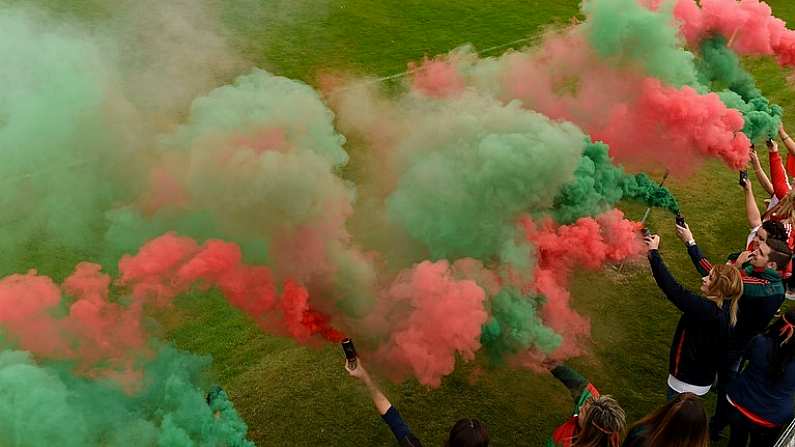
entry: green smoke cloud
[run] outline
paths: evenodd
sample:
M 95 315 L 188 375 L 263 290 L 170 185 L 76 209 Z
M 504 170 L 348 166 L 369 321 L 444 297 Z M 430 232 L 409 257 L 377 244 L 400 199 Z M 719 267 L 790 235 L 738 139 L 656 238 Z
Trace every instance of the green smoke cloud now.
M 496 363 L 501 363 L 508 356 L 526 351 L 531 348 L 535 348 L 545 353 L 549 353 L 555 350 L 561 343 L 561 337 L 551 329 L 545 326 L 537 315 L 537 309 L 540 303 L 538 297 L 526 296 L 513 289 L 503 289 L 490 300 L 491 317 L 482 328 L 481 341 L 489 356 Z
M 775 135 L 780 125 L 783 112 L 782 107 L 770 103 L 768 99 L 762 95 L 751 75 L 742 68 L 740 61 L 736 54 L 726 46 L 726 40 L 722 37 L 718 36 L 703 41 L 701 45 L 701 56 L 698 61 L 699 79 L 704 85 L 710 85 L 714 88 L 726 88 L 718 93 L 724 103 L 729 107 L 739 110 L 744 115 L 745 123 L 743 131 L 752 141 L 761 138 L 769 138 Z
M 253 446 L 246 438 L 247 427 L 221 391 L 209 407 L 199 385 L 210 359 L 191 355 L 163 346 L 156 357 L 143 365 L 144 375 L 139 388 L 129 393 L 114 382 L 103 380 L 90 380 L 74 375 L 67 365 L 38 365 L 27 352 L 7 350 L 0 352 L 0 389 L 4 396 L 4 405 L 0 406 L 0 445 L 37 446 L 45 445 L 74 446 L 98 445 L 109 446 Z
M 0 271 L 9 271 L 9 262 L 24 255 L 32 240 L 44 250 L 55 251 L 59 248 L 85 253 L 92 247 L 104 212 L 117 200 L 127 197 L 124 183 L 117 180 L 122 163 L 130 154 L 131 146 L 127 126 L 114 124 L 110 121 L 123 123 L 126 118 L 124 101 L 113 94 L 114 73 L 103 61 L 99 47 L 75 29 L 51 24 L 46 27 L 26 14 L 2 9 L 0 23 L 4 36 L 0 45 L 0 57 L 3 61 L 2 77 L 4 86 L 0 91 L 0 217 L 0 250 L 3 254 Z M 125 169 L 134 170 L 134 164 L 126 164 Z
M 507 241 L 513 240 L 513 220 L 523 211 L 548 208 L 557 190 L 571 178 L 583 148 L 584 136 L 580 130 L 568 123 L 555 123 L 542 115 L 521 109 L 515 102 L 504 106 L 489 98 L 468 95 L 457 99 L 432 103 L 426 115 L 428 120 L 408 141 L 412 146 L 409 164 L 396 189 L 387 200 L 389 216 L 404 227 L 412 237 L 424 244 L 433 259 L 470 257 L 488 259 L 497 254 Z
M 648 74 L 675 86 L 696 85 L 697 79 L 693 54 L 683 48 L 682 41 L 674 24 L 673 10 L 670 3 L 660 7 L 656 12 L 642 6 L 637 0 L 585 0 L 580 8 L 588 19 L 585 25 L 585 34 L 589 43 L 600 57 L 614 60 L 621 64 L 634 64 L 639 62 Z
M 576 179 L 564 186 L 555 198 L 552 214 L 559 223 L 570 223 L 583 216 L 593 216 L 612 208 L 619 200 L 626 199 L 639 201 L 651 207 L 663 208 L 675 213 L 679 210 L 678 203 L 668 189 L 660 186 L 643 173 L 635 175 L 627 174 L 622 167 L 614 165 L 609 155 L 607 145 L 600 142 L 588 142 L 574 174 Z

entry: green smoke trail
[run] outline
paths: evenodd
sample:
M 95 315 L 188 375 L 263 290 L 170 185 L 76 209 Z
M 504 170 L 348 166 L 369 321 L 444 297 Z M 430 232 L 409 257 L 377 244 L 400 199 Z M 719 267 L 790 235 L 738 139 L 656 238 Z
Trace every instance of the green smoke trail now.
M 561 337 L 551 329 L 545 326 L 537 315 L 537 309 L 539 305 L 539 297 L 526 296 L 513 289 L 503 289 L 490 300 L 491 317 L 482 328 L 481 342 L 486 350 L 491 360 L 498 364 L 503 362 L 505 357 L 535 348 L 545 353 L 549 353 L 555 350 L 561 343 Z
M 38 365 L 27 352 L 6 350 L 0 352 L 0 388 L 4 396 L 4 403 L 0 408 L 0 444 L 20 446 L 58 445 L 67 447 L 91 445 L 116 446 L 254 446 L 246 438 L 247 427 L 222 392 L 208 407 L 199 384 L 210 359 L 191 355 L 163 346 L 156 357 L 143 365 L 144 375 L 139 388 L 129 394 L 113 382 L 106 380 L 90 380 L 74 375 L 67 365 Z
M 678 203 L 667 188 L 660 186 L 643 173 L 635 175 L 627 174 L 621 167 L 614 165 L 609 155 L 607 145 L 600 142 L 589 142 L 586 147 L 575 171 L 575 179 L 563 187 L 555 198 L 552 214 L 559 223 L 570 223 L 583 216 L 594 216 L 609 209 L 621 199 L 626 199 L 639 201 L 651 207 L 663 208 L 675 213 L 679 210 Z
M 740 61 L 736 54 L 726 46 L 726 41 L 721 35 L 705 40 L 701 43 L 701 56 L 697 62 L 699 78 L 703 84 L 726 89 L 718 93 L 725 104 L 730 107 L 739 110 L 745 118 L 745 126 L 743 131 L 752 141 L 761 138 L 772 138 L 776 133 L 780 125 L 783 112 L 782 107 L 770 103 L 768 99 L 762 95 L 751 75 L 742 68 Z

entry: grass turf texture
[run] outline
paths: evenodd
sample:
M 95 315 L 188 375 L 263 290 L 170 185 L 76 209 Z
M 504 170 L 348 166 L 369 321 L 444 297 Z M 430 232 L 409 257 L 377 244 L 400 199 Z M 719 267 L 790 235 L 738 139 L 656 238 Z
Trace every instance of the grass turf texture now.
M 565 22 L 578 11 L 576 0 L 445 0 L 333 0 L 318 2 L 307 0 L 236 0 L 217 3 L 235 44 L 251 60 L 276 73 L 314 83 L 318 71 L 335 70 L 382 76 L 405 70 L 407 62 L 443 52 L 468 42 L 483 49 L 530 36 L 546 24 Z M 173 311 L 157 316 L 160 332 L 182 349 L 214 356 L 214 378 L 227 390 L 249 426 L 250 438 L 260 445 L 318 446 L 374 446 L 395 444 L 390 433 L 378 417 L 363 386 L 346 376 L 339 347 L 304 348 L 288 340 L 264 335 L 244 317 L 228 307 L 217 294 L 183 296 Z M 574 306 L 593 321 L 592 355 L 571 361 L 605 393 L 613 394 L 626 409 L 630 423 L 664 401 L 668 349 L 678 314 L 656 287 L 644 264 L 618 274 L 612 270 L 578 275 L 573 284 Z M 494 445 L 541 446 L 552 429 L 571 414 L 569 394 L 554 378 L 525 370 L 487 369 L 476 375 L 480 361 L 459 367 L 438 389 L 430 390 L 413 381 L 398 385 L 384 383 L 384 390 L 426 445 L 441 445 L 450 426 L 459 417 L 476 417 L 488 424 Z M 747 232 L 742 198 L 735 175 L 716 162 L 709 163 L 689 178 L 668 180 L 702 248 L 716 260 L 741 247 Z M 795 101 L 780 69 L 768 59 L 745 60 L 766 96 L 785 107 L 785 121 L 795 129 Z M 673 232 L 673 218 L 663 211 L 652 212 L 649 225 L 661 234 L 663 255 L 677 277 L 695 288 L 699 280 Z M 30 255 L 18 262 L 20 272 L 33 267 L 61 278 L 84 253 L 44 253 L 31 246 Z M 89 0 L 41 0 L 56 12 L 91 19 L 108 15 L 107 3 Z M 776 16 L 795 23 L 795 5 L 787 0 L 770 0 Z M 640 218 L 644 208 L 631 204 L 621 206 L 630 218 Z

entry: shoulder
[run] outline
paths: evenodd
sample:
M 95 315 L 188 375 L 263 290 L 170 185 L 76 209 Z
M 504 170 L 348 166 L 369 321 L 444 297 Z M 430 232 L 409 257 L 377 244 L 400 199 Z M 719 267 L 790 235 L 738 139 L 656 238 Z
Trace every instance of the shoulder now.
M 643 445 L 643 441 L 645 440 L 648 431 L 648 427 L 644 425 L 635 425 L 629 432 L 622 446 L 625 447 L 634 447 Z

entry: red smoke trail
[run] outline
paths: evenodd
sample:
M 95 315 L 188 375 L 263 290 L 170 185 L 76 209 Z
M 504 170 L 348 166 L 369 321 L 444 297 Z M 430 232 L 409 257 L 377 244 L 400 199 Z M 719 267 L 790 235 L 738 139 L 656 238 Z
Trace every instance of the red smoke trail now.
M 744 133 L 738 131 L 745 124 L 740 112 L 726 107 L 717 94 L 710 93 L 703 96 L 688 86 L 678 89 L 663 85 L 658 79 L 648 78 L 642 81 L 640 95 L 637 100 L 613 111 L 605 127 L 600 129 L 593 129 L 593 138 L 609 142 L 616 158 L 638 164 L 643 162 L 647 154 L 637 150 L 638 146 L 659 150 L 665 166 L 675 166 L 682 162 L 689 163 L 689 159 L 677 159 L 680 153 L 665 151 L 671 146 L 679 148 L 692 147 L 702 155 L 717 156 L 733 169 L 741 169 L 748 162 L 750 141 Z M 659 138 L 660 128 L 676 130 L 663 143 Z
M 230 303 L 247 314 L 262 327 L 271 332 L 288 335 L 300 341 L 306 341 L 316 334 L 336 343 L 343 338 L 342 334 L 329 325 L 329 317 L 310 308 L 308 291 L 292 280 L 285 281 L 281 296 L 277 291 L 269 269 L 264 266 L 250 266 L 243 262 L 240 247 L 235 244 L 216 240 L 211 240 L 200 246 L 192 239 L 170 233 L 146 243 L 136 255 L 123 257 L 119 263 L 121 275 L 118 284 L 128 287 L 137 299 L 152 299 L 162 304 L 195 286 L 203 288 L 218 288 Z
M 6 337 L 19 348 L 45 359 L 76 361 L 79 369 L 90 376 L 101 363 L 102 375 L 116 375 L 123 379 L 134 373 L 136 356 L 147 353 L 147 335 L 141 324 L 144 307 L 150 305 L 161 307 L 169 305 L 177 295 L 187 292 L 191 287 L 218 288 L 232 305 L 244 312 L 269 331 L 290 336 L 305 343 L 316 334 L 332 342 L 340 342 L 344 335 L 332 327 L 327 316 L 312 309 L 306 289 L 294 281 L 286 281 L 282 293 L 278 294 L 267 267 L 246 265 L 242 262 L 240 248 L 235 244 L 214 240 L 200 246 L 192 239 L 167 234 L 149 242 L 135 256 L 125 256 L 120 262 L 121 276 L 118 283 L 131 291 L 131 300 L 110 301 L 111 278 L 96 264 L 82 262 L 60 287 L 47 277 L 38 275 L 33 271 L 24 275 L 11 275 L 0 280 L 0 324 Z M 65 312 L 59 311 L 60 306 L 69 302 Z M 64 299 L 65 294 L 74 300 Z
M 457 354 L 466 360 L 471 360 L 480 346 L 479 340 L 482 326 L 488 318 L 484 305 L 485 291 L 473 280 L 457 280 L 447 261 L 430 262 L 425 261 L 401 273 L 382 297 L 379 314 L 383 322 L 391 325 L 387 342 L 375 354 L 384 364 L 392 366 L 389 372 L 398 381 L 411 373 L 421 383 L 435 387 L 440 385 L 442 377 L 453 372 Z
M 571 225 L 557 226 L 549 220 L 538 225 L 526 218 L 523 223 L 527 239 L 536 246 L 538 259 L 534 275 L 533 289 L 545 296 L 547 300 L 541 310 L 543 322 L 563 336 L 563 344 L 553 355 L 557 358 L 566 358 L 581 354 L 580 339 L 590 333 L 590 322 L 570 308 L 570 293 L 567 289 L 568 282 L 573 271 L 578 268 L 597 270 L 609 262 L 618 262 L 640 254 L 645 250 L 639 235 L 637 223 L 624 219 L 620 210 L 613 210 L 594 218 L 582 218 Z
M 647 77 L 634 68 L 614 66 L 598 58 L 576 30 L 549 36 L 534 54 L 516 53 L 504 57 L 504 100 L 519 99 L 529 108 L 554 118 L 571 121 L 596 138 L 610 145 L 611 155 L 619 162 L 645 166 L 665 166 L 675 172 L 686 172 L 693 169 L 695 160 L 717 156 L 733 169 L 739 169 L 748 162 L 750 142 L 741 131 L 744 124 L 742 115 L 737 111 L 726 107 L 714 93 L 702 95 L 688 87 L 680 89 L 662 84 L 659 80 Z
M 674 9 L 674 15 L 680 22 L 680 30 L 692 48 L 697 48 L 700 42 L 714 34 L 720 34 L 728 40 L 732 49 L 743 55 L 774 55 L 781 65 L 795 66 L 795 31 L 787 29 L 785 22 L 773 16 L 771 8 L 767 3 L 757 0 L 700 0 L 700 6 L 693 0 L 678 0 Z M 659 6 L 661 0 L 654 0 L 645 4 L 655 8 Z

